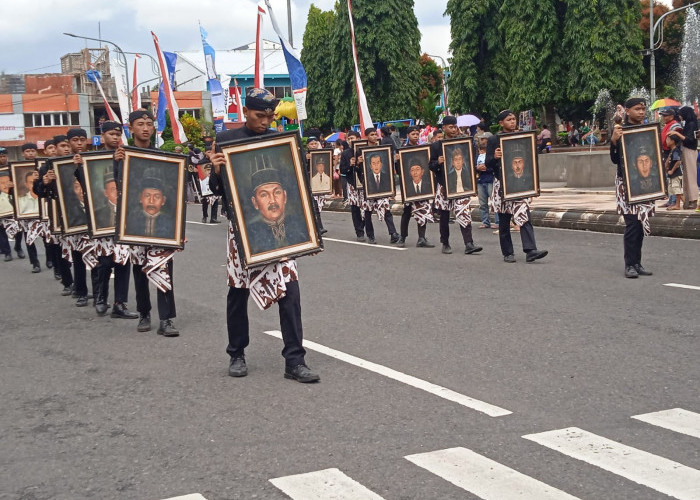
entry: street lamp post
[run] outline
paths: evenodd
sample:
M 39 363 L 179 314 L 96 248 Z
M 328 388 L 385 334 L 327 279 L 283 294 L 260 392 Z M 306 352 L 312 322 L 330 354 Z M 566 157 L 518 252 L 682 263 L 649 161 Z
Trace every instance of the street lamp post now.
M 123 53 L 126 54 L 130 54 L 134 55 L 145 56 L 149 58 L 151 60 L 152 64 L 152 69 L 154 73 L 154 74 L 158 75 L 158 79 L 162 78 L 162 75 L 160 75 L 160 69 L 157 62 L 155 58 L 149 54 L 140 52 L 131 52 L 127 51 Z
M 95 38 L 77 35 L 70 33 L 63 33 L 64 35 L 76 38 L 101 42 L 109 44 L 115 47 L 117 51 L 121 56 L 123 60 L 126 74 L 126 78 L 125 85 L 126 85 L 127 97 L 129 109 L 131 109 L 131 89 L 129 85 L 128 66 L 126 56 L 124 52 L 116 43 L 106 40 L 99 38 Z

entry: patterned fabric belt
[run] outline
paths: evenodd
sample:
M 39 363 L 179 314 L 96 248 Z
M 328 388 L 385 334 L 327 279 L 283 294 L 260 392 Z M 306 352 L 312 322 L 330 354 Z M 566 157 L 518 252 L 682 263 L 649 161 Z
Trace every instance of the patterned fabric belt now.
M 502 199 L 501 188 L 501 184 L 499 180 L 494 177 L 493 184 L 493 192 L 491 202 L 491 206 L 495 212 L 500 213 L 511 214 L 513 222 L 519 227 L 529 221 L 529 211 L 532 198 L 526 198 L 521 200 L 505 201 Z
M 644 233 L 648 237 L 651 233 L 650 218 L 655 215 L 655 206 L 654 202 L 646 202 L 631 204 L 627 203 L 626 198 L 626 192 L 624 182 L 621 177 L 616 176 L 616 191 L 617 213 L 621 215 L 637 215 L 638 219 L 642 224 Z
M 463 227 L 466 228 L 472 223 L 470 207 L 470 197 L 459 198 L 450 200 L 446 198 L 444 186 L 438 185 L 437 187 L 435 199 L 435 207 L 440 210 L 448 211 L 454 209 L 456 221 Z
M 417 222 L 420 226 L 424 225 L 428 222 L 434 222 L 434 220 L 429 201 L 419 201 L 408 204 L 412 206 L 412 216 Z
M 324 207 L 327 196 L 325 195 L 314 195 L 313 197 L 315 200 L 317 204 L 320 213 L 322 212 Z

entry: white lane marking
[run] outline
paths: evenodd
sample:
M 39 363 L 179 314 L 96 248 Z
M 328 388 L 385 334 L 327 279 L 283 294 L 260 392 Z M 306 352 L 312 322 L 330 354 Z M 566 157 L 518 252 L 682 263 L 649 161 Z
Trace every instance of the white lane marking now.
M 485 500 L 523 500 L 527 499 L 540 500 L 573 500 L 577 498 L 526 475 L 465 448 L 459 447 L 406 456 L 406 459 L 457 486 Z
M 635 419 L 676 432 L 688 435 L 693 437 L 700 438 L 700 414 L 679 408 L 672 409 L 655 412 L 633 416 L 631 418 Z
M 186 220 L 187 223 L 194 224 L 209 226 L 216 226 L 219 224 L 202 223 L 202 222 Z
M 313 472 L 282 477 L 268 480 L 275 486 L 294 500 L 384 500 L 380 496 L 368 489 L 345 474 L 337 468 L 333 468 Z
M 700 471 L 670 460 L 596 435 L 575 427 L 522 436 L 527 439 L 576 459 L 580 460 L 670 496 L 683 500 L 697 500 L 700 496 Z
M 398 381 L 440 397 L 494 417 L 509 415 L 511 411 L 481 401 L 456 392 L 446 388 L 417 378 L 392 369 L 319 344 L 305 339 L 303 343 L 305 348 L 316 351 L 334 358 L 379 374 L 394 380 Z M 266 331 L 264 333 L 281 339 L 281 331 Z
M 675 283 L 665 283 L 667 284 L 663 284 L 663 286 L 674 287 L 678 288 L 696 290 L 700 290 L 700 286 L 687 285 Z
M 382 245 L 376 244 L 370 244 L 365 242 L 361 242 L 338 239 L 322 237 L 324 241 L 330 241 L 334 242 L 345 243 L 355 245 L 366 246 L 374 248 L 381 248 L 402 251 L 407 250 L 406 248 L 402 248 L 391 246 Z
M 200 494 L 198 493 L 194 493 L 196 494 L 190 494 L 182 496 L 168 498 L 163 500 L 208 500 Z

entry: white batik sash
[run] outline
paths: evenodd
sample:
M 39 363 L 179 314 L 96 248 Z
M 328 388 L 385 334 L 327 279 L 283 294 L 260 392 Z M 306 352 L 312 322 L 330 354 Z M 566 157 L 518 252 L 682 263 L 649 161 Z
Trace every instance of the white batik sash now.
M 624 182 L 621 177 L 616 176 L 616 191 L 617 213 L 621 215 L 637 215 L 638 219 L 642 224 L 644 233 L 647 236 L 651 234 L 650 218 L 655 215 L 655 206 L 654 202 L 646 202 L 630 204 L 626 200 L 626 192 Z

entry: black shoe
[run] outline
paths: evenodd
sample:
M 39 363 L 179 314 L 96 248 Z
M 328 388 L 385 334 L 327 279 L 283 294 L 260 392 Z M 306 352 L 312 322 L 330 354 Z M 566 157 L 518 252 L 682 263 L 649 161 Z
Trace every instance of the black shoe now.
M 207 223 L 207 218 L 205 217 L 202 218 L 202 223 Z
M 233 357 L 231 358 L 229 368 L 229 375 L 232 377 L 245 377 L 248 373 L 245 357 L 241 355 L 242 356 Z
M 504 256 L 504 262 L 509 263 L 515 263 L 516 261 L 515 256 L 512 254 Z
M 356 241 L 361 242 L 365 242 L 366 240 L 366 238 L 363 234 L 362 236 L 358 236 L 356 237 Z
M 17 256 L 20 259 L 24 259 L 25 257 L 25 256 L 24 252 L 20 249 L 21 250 L 16 250 Z
M 443 244 L 442 249 L 442 253 L 445 254 L 452 254 L 452 250 L 449 244 Z
M 95 309 L 98 316 L 106 316 L 108 309 L 109 311 L 109 307 L 104 300 L 98 300 L 96 304 L 95 305 Z
M 79 296 L 77 300 L 75 305 L 77 306 L 75 307 L 86 307 L 88 304 L 88 300 L 87 296 Z
M 399 233 L 394 233 L 391 235 L 390 242 L 391 244 L 395 244 L 396 243 L 400 240 L 400 236 Z
M 76 299 L 80 297 L 79 296 L 76 289 L 75 290 L 75 285 L 72 285 L 71 292 L 71 297 Z
M 39 265 L 37 264 L 36 263 L 33 267 L 31 272 L 33 273 L 37 273 L 41 272 L 41 269 Z
M 397 243 L 397 247 L 401 248 L 405 248 L 406 244 L 405 243 L 405 237 L 401 236 Z
M 368 239 L 368 243 L 371 244 L 376 244 L 376 242 L 375 238 L 371 237 Z
M 50 260 L 46 260 L 45 264 L 47 269 L 52 269 L 53 267 L 53 262 Z
M 217 224 L 222 222 L 215 218 L 211 218 L 213 219 L 210 219 L 209 223 L 213 224 Z
M 431 243 L 425 238 L 419 238 L 417 242 L 416 246 L 420 248 L 433 248 L 436 246 L 435 245 Z
M 548 255 L 548 251 L 544 250 L 532 250 L 526 253 L 526 262 L 532 262 L 536 260 L 541 259 Z
M 73 291 L 73 285 L 65 287 L 61 293 L 62 296 L 67 296 L 72 295 Z
M 175 337 L 179 336 L 179 332 L 173 325 L 171 319 L 161 320 L 157 333 L 165 337 Z
M 137 328 L 138 333 L 139 332 L 147 332 L 151 330 L 151 321 L 150 314 L 145 314 L 147 315 L 140 314 L 139 321 Z
M 112 309 L 111 317 L 114 318 L 131 319 L 135 319 L 139 317 L 139 314 L 137 313 L 130 312 L 127 308 L 126 304 L 120 303 L 115 302 Z
M 649 276 L 653 275 L 653 273 L 649 271 L 645 270 L 645 268 L 640 264 L 638 264 L 634 266 L 634 267 L 637 272 L 639 276 Z
M 3 261 L 8 262 L 13 260 L 13 258 L 11 254 L 6 254 Z
M 625 269 L 625 277 L 628 278 L 638 278 L 639 275 L 637 271 L 634 266 L 626 266 Z
M 473 242 L 471 242 L 465 245 L 465 254 L 471 254 L 476 253 L 482 251 L 483 248 L 481 247 L 476 246 Z
M 54 278 L 58 281 L 60 281 L 61 280 L 61 276 L 59 271 L 56 269 L 54 269 Z
M 306 383 L 317 382 L 320 380 L 320 376 L 312 371 L 304 364 L 300 364 L 292 368 L 290 367 L 285 367 L 284 378 L 288 379 L 292 379 L 302 383 Z

